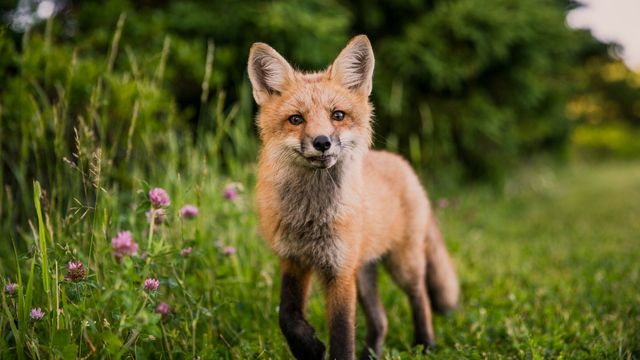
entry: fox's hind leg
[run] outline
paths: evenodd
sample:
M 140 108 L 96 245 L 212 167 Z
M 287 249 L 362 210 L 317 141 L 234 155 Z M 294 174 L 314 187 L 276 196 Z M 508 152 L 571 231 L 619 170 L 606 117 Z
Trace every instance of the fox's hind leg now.
M 325 351 L 325 347 L 322 343 L 316 336 L 313 327 L 306 321 L 304 313 L 311 275 L 311 270 L 300 266 L 288 260 L 282 260 L 282 273 L 281 296 L 279 319 L 280 326 L 292 353 L 296 359 L 324 359 Z
M 419 241 L 415 241 L 397 249 L 392 250 L 386 257 L 385 262 L 387 268 L 395 281 L 408 296 L 413 318 L 414 330 L 414 345 L 423 345 L 424 349 L 426 350 L 435 346 L 435 339 L 432 321 L 432 313 L 426 287 L 426 258 L 423 248 L 423 242 Z
M 374 262 L 363 265 L 357 275 L 357 281 L 358 299 L 365 316 L 367 325 L 366 346 L 362 353 L 360 359 L 366 360 L 370 358 L 372 352 L 377 360 L 381 358 L 383 344 L 387 331 L 387 320 L 385 312 L 379 296 L 377 285 L 377 264 Z

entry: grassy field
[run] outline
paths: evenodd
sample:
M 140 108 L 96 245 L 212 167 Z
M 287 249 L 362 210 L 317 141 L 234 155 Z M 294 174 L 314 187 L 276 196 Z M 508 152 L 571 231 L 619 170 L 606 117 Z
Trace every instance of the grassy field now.
M 446 209 L 441 214 L 445 233 L 453 249 L 462 279 L 464 292 L 463 309 L 453 316 L 438 322 L 441 344 L 438 354 L 448 357 L 482 358 L 486 357 L 567 358 L 638 358 L 640 354 L 640 269 L 637 256 L 640 252 L 640 163 L 587 166 L 574 166 L 556 173 L 548 169 L 536 168 L 522 173 L 506 187 L 506 198 L 496 199 L 487 193 L 472 190 L 461 196 L 459 209 Z
M 4 285 L 10 281 L 19 285 L 12 296 L 3 288 L 0 318 L 0 358 L 28 357 L 51 358 L 117 358 L 121 357 L 154 358 L 290 358 L 277 324 L 279 278 L 277 261 L 258 237 L 252 197 L 253 167 L 239 168 L 234 178 L 221 178 L 195 166 L 193 173 L 181 174 L 168 170 L 164 179 L 155 185 L 167 188 L 171 199 L 166 221 L 151 233 L 143 213 L 149 208 L 148 185 L 139 180 L 135 194 L 122 194 L 107 187 L 99 194 L 95 211 L 70 213 L 63 217 L 44 212 L 42 220 L 34 219 L 33 235 L 25 235 L 25 241 L 32 241 L 31 251 L 3 261 Z M 522 170 L 499 191 L 479 186 L 466 188 L 439 201 L 438 214 L 461 278 L 463 291 L 462 307 L 455 314 L 435 319 L 438 346 L 433 355 L 442 358 L 638 358 L 640 354 L 640 241 L 640 162 L 571 166 L 558 171 L 541 165 Z M 385 359 L 420 358 L 410 346 L 412 337 L 408 304 L 401 292 L 383 274 L 381 288 L 389 320 Z M 119 230 L 130 230 L 140 248 L 137 256 L 114 258 L 111 240 Z M 309 308 L 309 318 L 323 340 L 327 338 L 321 290 L 315 287 Z M 178 209 L 187 202 L 198 206 L 201 214 L 194 220 L 178 217 Z M 73 282 L 66 267 L 71 260 L 82 262 L 88 273 Z M 223 197 L 223 190 L 232 181 L 238 181 L 239 196 L 231 200 Z M 143 285 L 146 278 L 159 278 L 158 291 L 144 291 Z M 37 306 L 45 313 L 41 320 L 32 319 L 29 312 Z M 158 314 L 157 306 L 163 301 L 171 309 L 166 315 Z M 359 313 L 358 336 L 361 345 L 365 324 Z M 186 247 L 192 247 L 191 254 L 181 254 Z M 124 198 L 132 203 L 123 207 Z

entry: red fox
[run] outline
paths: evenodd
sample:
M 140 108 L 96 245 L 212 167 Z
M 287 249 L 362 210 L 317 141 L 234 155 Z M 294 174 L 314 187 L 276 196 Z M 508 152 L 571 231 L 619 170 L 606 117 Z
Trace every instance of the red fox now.
M 379 358 L 387 328 L 387 319 L 377 291 L 377 262 L 383 263 L 396 283 L 408 296 L 413 316 L 415 343 L 427 349 L 435 345 L 431 311 L 447 312 L 457 307 L 459 296 L 458 279 L 424 190 L 410 165 L 398 155 L 369 149 L 372 142 L 372 106 L 369 101 L 374 67 L 373 51 L 367 36 L 361 35 L 353 38 L 326 71 L 311 73 L 296 72 L 280 54 L 264 43 L 255 43 L 251 48 L 248 63 L 248 73 L 259 109 L 257 120 L 261 142 L 258 167 L 257 204 L 261 234 L 280 258 L 282 275 L 279 323 L 293 356 L 298 359 L 325 359 L 325 347 L 305 318 L 305 308 L 312 272 L 316 272 L 325 287 L 327 320 L 329 325 L 329 359 L 353 359 L 355 355 L 355 316 L 357 299 L 364 312 L 367 324 L 366 347 L 361 358 L 367 359 L 371 353 Z

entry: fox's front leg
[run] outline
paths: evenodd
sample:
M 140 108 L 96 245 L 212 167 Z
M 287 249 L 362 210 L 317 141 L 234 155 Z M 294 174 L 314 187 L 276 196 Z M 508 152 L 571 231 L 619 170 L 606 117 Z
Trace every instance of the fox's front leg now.
M 355 323 L 356 301 L 357 297 L 356 292 L 356 279 L 355 272 L 344 275 L 333 276 L 326 279 L 326 302 L 330 336 L 330 360 L 351 360 L 355 358 Z
M 324 359 L 325 351 L 325 347 L 321 341 L 315 336 L 315 332 L 313 328 L 306 320 L 304 315 L 305 311 L 307 295 L 310 283 L 311 275 L 311 271 L 308 267 L 303 267 L 289 260 L 283 260 L 281 264 L 282 270 L 281 297 L 279 319 L 279 323 L 282 331 L 288 343 L 290 350 L 296 359 Z

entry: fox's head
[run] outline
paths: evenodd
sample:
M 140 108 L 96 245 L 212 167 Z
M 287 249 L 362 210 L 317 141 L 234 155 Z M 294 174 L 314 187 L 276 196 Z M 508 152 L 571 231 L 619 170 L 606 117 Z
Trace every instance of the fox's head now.
M 372 108 L 368 99 L 372 89 L 372 78 L 374 66 L 374 57 L 370 42 L 366 36 L 362 35 L 353 38 L 325 71 L 316 73 L 305 73 L 294 70 L 288 62 L 271 47 L 263 43 L 256 43 L 251 47 L 248 64 L 249 77 L 253 87 L 253 95 L 260 108 L 257 123 L 266 156 L 273 156 L 276 162 L 286 162 L 301 166 L 313 168 L 329 168 L 343 159 L 364 153 L 371 143 L 372 133 L 371 122 Z

